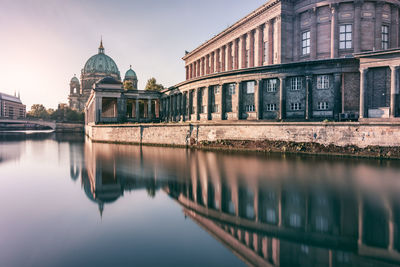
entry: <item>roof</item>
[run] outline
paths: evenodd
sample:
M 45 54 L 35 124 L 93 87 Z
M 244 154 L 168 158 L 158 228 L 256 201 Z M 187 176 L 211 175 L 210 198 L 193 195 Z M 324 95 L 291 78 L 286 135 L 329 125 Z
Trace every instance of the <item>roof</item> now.
M 3 93 L 0 92 L 0 100 L 5 100 L 17 103 L 22 104 L 22 102 L 18 97 L 10 95 Z

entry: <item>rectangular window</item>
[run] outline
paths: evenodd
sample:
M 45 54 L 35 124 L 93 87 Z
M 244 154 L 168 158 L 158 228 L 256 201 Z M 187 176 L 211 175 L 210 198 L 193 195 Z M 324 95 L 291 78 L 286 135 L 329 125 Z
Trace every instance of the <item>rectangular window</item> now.
M 329 107 L 328 102 L 318 102 L 318 110 L 328 110 Z
M 317 89 L 329 89 L 329 76 L 327 75 L 321 75 L 317 76 Z
M 290 107 L 292 111 L 296 111 L 301 110 L 301 103 L 297 102 L 298 103 L 292 103 L 291 102 Z
M 263 58 L 264 62 L 268 62 L 268 56 L 269 52 L 268 54 L 269 51 L 268 46 L 268 42 L 264 42 L 264 56 Z
M 382 49 L 385 50 L 389 48 L 389 26 L 385 25 L 383 25 L 382 28 Z
M 235 94 L 235 90 L 236 84 L 228 84 L 228 94 L 230 95 L 234 95 Z
M 266 91 L 269 92 L 276 92 L 277 90 L 278 79 L 269 79 L 265 82 L 266 86 Z
M 247 82 L 245 83 L 246 87 L 246 93 L 249 94 L 254 94 L 255 90 L 255 82 Z
M 302 33 L 302 55 L 309 55 L 310 53 L 310 31 L 307 31 Z
M 246 105 L 245 108 L 246 112 L 254 112 L 255 110 L 255 105 Z
M 294 91 L 298 91 L 302 89 L 302 77 L 292 77 L 291 80 L 291 90 Z
M 346 25 L 341 25 L 340 28 L 340 49 L 351 49 L 352 47 L 352 24 L 344 24 Z
M 266 106 L 266 110 L 269 111 L 276 111 L 277 109 L 277 105 L 275 104 L 267 104 Z
M 214 85 L 213 90 L 214 95 L 219 94 L 220 93 L 220 89 L 219 86 L 215 86 Z

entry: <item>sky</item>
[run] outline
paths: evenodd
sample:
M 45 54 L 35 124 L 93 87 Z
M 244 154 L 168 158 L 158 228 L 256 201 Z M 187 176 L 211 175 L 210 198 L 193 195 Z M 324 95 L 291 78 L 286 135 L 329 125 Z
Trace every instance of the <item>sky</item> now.
M 131 64 L 137 74 L 139 81 L 139 89 L 144 89 L 147 79 L 154 77 L 166 87 L 172 86 L 184 80 L 185 74 L 183 57 L 186 50 L 191 51 L 265 3 L 267 0 L 0 0 L 0 92 L 11 94 L 20 92 L 23 103 L 27 105 L 27 111 L 34 104 L 43 104 L 48 108 L 56 108 L 59 103 L 66 103 L 69 92 L 69 82 L 75 73 L 79 78 L 81 70 L 88 58 L 97 53 L 100 40 L 102 35 L 106 54 L 113 58 L 121 73 L 122 79 Z

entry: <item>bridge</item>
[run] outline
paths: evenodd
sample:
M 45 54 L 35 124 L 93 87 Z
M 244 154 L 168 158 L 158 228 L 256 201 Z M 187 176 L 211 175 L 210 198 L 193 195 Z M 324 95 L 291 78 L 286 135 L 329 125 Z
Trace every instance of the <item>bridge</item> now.
M 7 127 L 8 126 L 22 126 L 37 125 L 49 128 L 50 129 L 55 130 L 56 128 L 56 121 L 49 120 L 49 121 L 34 119 L 4 119 L 0 118 L 0 127 L 3 126 Z
M 61 122 L 57 122 L 53 120 L 26 119 L 12 119 L 0 118 L 0 130 L 9 130 L 25 128 L 28 129 L 34 126 L 40 126 L 46 129 L 53 130 L 57 132 L 83 132 L 84 128 L 84 124 L 82 123 Z

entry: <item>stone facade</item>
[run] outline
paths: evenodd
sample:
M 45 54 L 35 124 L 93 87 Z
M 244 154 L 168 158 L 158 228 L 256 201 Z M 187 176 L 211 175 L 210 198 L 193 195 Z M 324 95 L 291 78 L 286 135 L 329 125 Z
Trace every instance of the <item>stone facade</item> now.
M 26 116 L 26 106 L 21 102 L 20 97 L 8 95 L 9 94 L 0 93 L 0 118 L 14 119 L 18 119 L 25 118 Z
M 226 120 L 244 119 L 249 120 L 320 120 L 327 119 L 336 120 L 349 118 L 354 119 L 372 117 L 396 117 L 398 113 L 398 73 L 396 60 L 400 55 L 396 49 L 399 45 L 399 1 L 389 0 L 362 0 L 344 1 L 330 0 L 304 1 L 274 0 L 268 2 L 221 33 L 184 56 L 187 80 L 164 92 L 161 104 L 161 118 L 168 121 Z M 203 95 L 201 102 L 194 102 L 190 99 L 185 100 L 186 106 L 180 114 L 170 114 L 174 107 L 165 103 L 173 103 L 168 99 L 191 97 L 188 92 L 210 91 L 215 86 L 221 87 L 221 98 L 214 98 L 211 94 L 206 100 Z M 360 61 L 364 61 L 371 59 L 368 68 L 372 68 L 366 79 L 366 93 L 362 93 Z M 386 61 L 384 66 L 372 58 L 379 57 L 382 51 L 390 52 L 391 61 Z M 225 89 L 235 83 L 235 94 L 229 95 Z M 250 82 L 254 83 L 254 90 L 246 90 Z M 360 95 L 369 98 L 361 101 Z M 215 106 L 220 106 L 216 113 Z M 396 78 L 392 83 L 391 77 Z
M 86 133 L 93 141 L 123 143 L 148 144 L 180 146 L 189 146 L 205 141 L 211 142 L 221 140 L 247 140 L 264 141 L 262 140 L 314 143 L 326 145 L 349 146 L 356 146 L 362 148 L 369 146 L 394 147 L 400 147 L 400 124 L 378 123 L 361 123 L 357 122 L 349 123 L 330 123 L 310 122 L 304 123 L 286 122 L 282 123 L 272 122 L 240 122 L 240 123 L 180 124 L 153 124 L 131 125 L 90 125 L 86 126 Z

